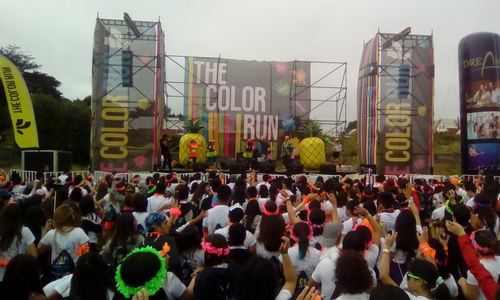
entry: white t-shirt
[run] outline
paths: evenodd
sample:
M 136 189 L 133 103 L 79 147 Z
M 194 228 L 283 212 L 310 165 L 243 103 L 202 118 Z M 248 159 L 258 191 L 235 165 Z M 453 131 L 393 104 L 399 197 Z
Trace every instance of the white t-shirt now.
M 336 263 L 338 256 L 335 252 L 331 252 L 330 256 L 320 261 L 312 275 L 311 278 L 314 281 L 321 284 L 321 295 L 322 299 L 330 299 L 332 296 L 336 286 L 335 283 L 335 275 Z M 370 273 L 372 277 L 372 287 L 375 287 L 377 285 L 377 281 L 375 272 L 370 267 Z M 336 298 L 339 299 L 351 299 L 349 298 Z M 350 295 L 342 295 L 345 296 L 352 296 Z M 357 299 L 356 297 L 352 299 Z
M 343 235 L 345 235 L 351 231 L 352 231 L 356 224 L 361 224 L 362 222 L 362 218 L 358 217 L 353 217 L 355 218 L 350 218 L 347 220 L 343 222 L 342 236 Z M 355 219 L 357 220 L 354 220 Z
M 218 205 L 208 210 L 206 216 L 203 220 L 203 227 L 207 227 L 208 229 L 208 234 L 213 234 L 217 228 L 216 227 L 222 228 L 226 226 L 229 220 L 228 218 L 229 208 L 227 205 Z
M 167 272 L 167 274 L 163 287 L 164 290 L 167 295 L 168 299 L 177 299 L 181 297 L 185 291 L 186 287 L 180 280 L 176 275 L 171 272 Z
M 273 252 L 268 251 L 262 243 L 257 242 L 256 247 L 256 255 L 263 258 L 267 259 L 271 259 L 273 257 L 279 259 L 280 255 L 279 251 Z
M 396 250 L 397 243 L 395 242 L 390 249 L 391 253 L 394 253 L 393 262 L 401 264 L 405 263 L 407 260 L 408 253 L 404 251 L 397 249 Z M 423 233 L 422 227 L 420 225 L 416 225 L 416 232 L 419 233 Z M 381 238 L 381 244 L 385 243 L 385 238 Z M 415 249 L 415 252 L 417 252 L 417 249 Z
M 339 255 L 337 247 L 333 247 L 332 249 L 337 249 L 336 251 L 332 251 L 329 256 L 326 257 L 319 262 L 310 278 L 316 282 L 321 284 L 321 295 L 322 299 L 331 299 L 336 286 L 334 279 L 335 275 L 334 274 L 336 266 L 336 262 Z
M 62 185 L 64 185 L 66 180 L 69 176 L 65 174 L 61 174 L 58 178 L 58 179 Z
M 335 300 L 368 300 L 370 296 L 369 294 L 365 293 L 361 293 L 359 294 L 342 294 Z
M 256 241 L 256 240 L 252 233 L 247 230 L 246 229 L 246 234 L 243 246 L 247 248 L 255 246 L 257 242 Z M 226 226 L 226 227 L 215 230 L 214 234 L 219 234 L 223 236 L 228 240 L 229 234 L 229 227 L 231 226 Z
M 166 205 L 171 205 L 172 201 L 171 202 L 171 198 L 167 198 L 162 195 L 158 194 L 155 194 L 147 199 L 148 201 L 147 212 L 152 213 L 150 212 L 155 212 L 163 206 Z M 169 209 L 165 209 L 161 211 L 162 213 L 166 213 Z
M 471 198 L 467 200 L 466 205 L 470 207 L 474 207 L 475 205 L 474 201 L 474 197 L 471 197 Z
M 82 197 L 86 196 L 87 194 L 88 196 L 88 191 L 84 188 L 83 187 L 79 187 L 79 189 L 80 189 L 82 193 Z M 74 188 L 72 187 L 70 187 L 68 191 L 69 196 L 70 195 Z
M 493 259 L 481 259 L 480 261 L 483 266 L 489 271 L 496 283 L 498 281 L 500 274 L 500 256 L 495 256 L 495 258 Z M 478 286 L 478 283 L 476 279 L 473 274 L 469 271 L 467 271 L 467 284 Z M 479 293 L 478 300 L 486 300 L 486 298 L 483 292 L 479 289 Z
M 283 289 L 282 289 L 276 297 L 275 300 L 287 300 L 292 298 L 292 293 L 290 291 Z
M 396 210 L 393 212 L 384 212 L 380 213 L 380 222 L 383 223 L 382 232 L 383 230 L 384 235 L 388 234 L 389 232 L 394 230 L 396 218 L 400 214 L 400 210 Z
M 342 207 L 337 207 L 337 213 L 341 221 L 343 222 L 349 219 L 346 214 L 346 207 L 344 206 Z
M 23 226 L 21 230 L 21 239 L 18 244 L 18 239 L 16 235 L 10 245 L 6 251 L 0 251 L 0 260 L 4 260 L 9 261 L 18 254 L 22 254 L 26 253 L 26 248 L 30 245 L 34 243 L 35 239 L 34 235 L 32 233 L 28 228 Z M 5 267 L 0 267 L 0 281 L 2 281 L 4 276 L 5 271 Z
M 54 292 L 55 290 L 60 296 L 65 297 L 69 296 L 70 292 L 71 284 L 71 280 L 73 276 L 73 274 L 69 274 L 67 275 L 66 275 L 61 278 L 51 282 L 45 286 L 43 288 L 44 294 L 48 296 Z
M 257 184 L 256 187 L 258 193 L 260 191 L 260 187 L 263 185 L 267 186 L 268 189 L 268 191 L 271 185 L 270 183 L 266 182 L 261 182 Z
M 369 268 L 373 269 L 377 263 L 379 252 L 379 248 L 377 245 L 373 244 L 365 251 L 364 257 L 367 262 Z
M 300 272 L 304 271 L 310 279 L 313 272 L 318 264 L 320 260 L 320 251 L 312 247 L 309 247 L 305 256 L 303 259 L 299 259 L 299 246 L 295 246 L 288 249 L 288 255 L 292 263 L 298 276 Z M 280 260 L 282 263 L 282 258 L 280 255 Z
M 442 221 L 444 219 L 445 215 L 445 209 L 446 207 L 444 205 L 440 207 L 433 210 L 431 217 L 433 221 Z
M 285 201 L 285 197 L 280 193 L 279 193 L 276 198 L 276 203 L 278 206 L 282 204 L 281 203 Z M 294 193 L 289 190 L 286 190 L 284 191 L 288 193 L 288 197 L 295 195 L 294 194 Z
M 53 263 L 61 251 L 66 250 L 73 260 L 75 264 L 78 258 L 78 248 L 88 242 L 89 238 L 81 228 L 77 227 L 66 233 L 55 232 L 57 230 L 52 229 L 42 238 L 40 242 L 44 245 L 51 246 L 51 260 Z
M 43 287 L 43 291 L 46 296 L 48 296 L 54 292 L 54 291 L 58 293 L 62 298 L 67 297 L 70 295 L 71 287 L 71 280 L 73 276 L 73 274 L 69 274 L 61 278 L 51 282 L 50 283 Z M 107 299 L 109 300 L 113 299 L 114 295 L 113 291 L 108 289 L 107 292 Z
M 137 227 L 139 227 L 139 225 L 141 225 L 143 229 L 147 231 L 147 226 L 146 228 L 145 220 L 150 213 L 148 212 L 134 212 L 132 213 L 137 223 Z

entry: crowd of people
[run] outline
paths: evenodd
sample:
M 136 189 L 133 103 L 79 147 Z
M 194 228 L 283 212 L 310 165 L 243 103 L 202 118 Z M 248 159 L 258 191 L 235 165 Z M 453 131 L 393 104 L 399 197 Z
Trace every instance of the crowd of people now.
M 57 178 L 45 178 L 41 172 L 34 182 L 24 183 L 17 173 L 0 175 L 0 299 L 79 299 L 84 300 L 139 299 L 305 299 L 310 300 L 325 299 L 468 299 L 500 299 L 499 185 L 489 175 L 465 182 L 452 178 L 444 182 L 419 180 L 409 183 L 403 176 L 397 180 L 380 175 L 372 186 L 362 179 L 318 177 L 313 183 L 305 176 L 294 179 L 287 177 L 258 176 L 254 173 L 228 176 L 212 171 L 205 182 L 199 173 L 189 177 L 171 173 L 163 177 L 158 173 L 146 178 L 135 175 L 127 181 L 110 174 L 97 181 L 90 177 L 62 175 Z

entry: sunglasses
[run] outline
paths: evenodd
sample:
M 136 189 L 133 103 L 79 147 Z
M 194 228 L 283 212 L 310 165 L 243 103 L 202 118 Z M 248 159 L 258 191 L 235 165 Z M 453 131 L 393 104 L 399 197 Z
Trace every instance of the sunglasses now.
M 411 278 L 421 280 L 426 284 L 428 284 L 427 281 L 426 281 L 422 278 L 418 276 L 411 273 L 407 273 L 407 279 Z

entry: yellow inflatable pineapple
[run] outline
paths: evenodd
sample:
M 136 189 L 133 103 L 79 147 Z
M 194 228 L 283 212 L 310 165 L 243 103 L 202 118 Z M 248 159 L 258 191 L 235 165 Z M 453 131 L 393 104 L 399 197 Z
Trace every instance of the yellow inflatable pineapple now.
M 305 169 L 313 169 L 311 170 L 319 169 L 321 165 L 325 163 L 325 147 L 324 143 L 322 139 L 317 136 L 321 136 L 321 129 L 318 124 L 314 123 L 304 124 L 301 130 L 306 137 L 300 143 L 300 160 Z
M 199 152 L 197 162 L 206 162 L 206 143 L 204 137 L 200 133 L 203 128 L 200 120 L 193 121 L 189 120 L 184 127 L 184 128 L 187 133 L 181 137 L 179 144 L 179 163 L 184 166 L 186 166 L 189 159 L 189 149 L 188 145 L 192 139 L 196 140 L 198 144 L 200 144 Z

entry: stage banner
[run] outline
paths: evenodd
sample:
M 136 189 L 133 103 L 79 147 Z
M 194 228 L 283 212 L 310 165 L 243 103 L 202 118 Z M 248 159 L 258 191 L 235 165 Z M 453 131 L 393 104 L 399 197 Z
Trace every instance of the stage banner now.
M 460 41 L 459 48 L 460 110 L 462 154 L 462 173 L 467 174 L 477 174 L 481 169 L 490 174 L 500 175 L 500 34 L 483 32 L 468 35 Z
M 214 140 L 215 146 L 219 155 L 230 158 L 235 158 L 237 154 L 244 151 L 244 142 L 247 138 L 265 140 L 274 144 L 273 148 L 276 152 L 277 141 L 282 139 L 285 131 L 292 130 L 297 119 L 308 120 L 311 106 L 310 75 L 310 63 L 296 61 L 286 62 L 249 61 L 217 58 L 186 57 L 186 78 L 184 110 L 187 120 L 202 120 L 205 128 L 202 132 L 206 140 Z
M 159 163 L 158 139 L 164 114 L 164 101 L 163 82 L 165 77 L 164 50 L 164 35 L 159 22 L 151 22 L 97 19 L 94 34 L 94 42 L 92 72 L 92 103 L 91 158 L 92 170 L 109 171 L 114 170 L 118 172 L 131 171 L 152 171 Z
M 433 100 L 434 69 L 432 36 L 391 34 L 379 33 L 381 46 L 379 72 L 380 87 L 379 96 L 379 156 L 378 163 L 379 173 L 388 174 L 429 174 L 432 170 L 432 139 Z
M 39 148 L 39 144 L 35 117 L 29 92 L 25 82 L 21 74 L 13 63 L 4 56 L 0 55 L 0 78 L 7 103 L 14 131 L 15 140 L 18 147 L 22 149 L 35 148 Z
M 357 115 L 357 126 L 358 154 L 361 164 L 372 165 L 376 165 L 378 116 L 377 106 L 378 54 L 378 34 L 363 46 L 362 56 L 358 76 L 358 87 L 357 96 L 358 100 Z

